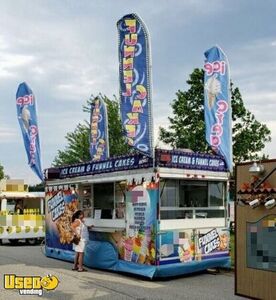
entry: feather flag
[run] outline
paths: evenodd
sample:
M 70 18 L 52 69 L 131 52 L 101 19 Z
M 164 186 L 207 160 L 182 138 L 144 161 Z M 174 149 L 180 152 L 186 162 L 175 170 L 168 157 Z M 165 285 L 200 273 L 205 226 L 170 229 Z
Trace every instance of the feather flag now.
M 215 152 L 223 156 L 226 162 L 229 171 L 232 172 L 232 119 L 231 100 L 230 89 L 229 68 L 229 64 L 226 56 L 222 50 L 219 47 L 215 46 L 205 52 L 205 56 L 206 58 L 204 66 L 204 107 L 206 132 L 206 139 L 208 143 Z
M 119 38 L 119 69 L 120 91 L 120 101 L 121 117 L 127 141 L 128 144 L 144 154 L 153 157 L 153 129 L 151 95 L 151 57 L 148 31 L 142 20 L 135 14 L 129 14 L 120 19 L 117 23 Z
M 36 110 L 36 102 L 35 97 L 32 91 L 27 84 L 24 82 L 19 85 L 16 95 L 16 99 L 17 115 L 18 119 L 21 129 L 25 147 L 28 159 L 28 163 L 31 168 L 39 178 L 43 181 L 43 175 L 41 167 L 40 150 L 39 134 L 38 130 Z
M 92 102 L 91 106 L 90 129 L 90 154 L 92 161 L 103 160 L 109 158 L 109 152 L 108 129 L 108 123 L 107 110 L 106 105 L 103 99 L 97 96 Z

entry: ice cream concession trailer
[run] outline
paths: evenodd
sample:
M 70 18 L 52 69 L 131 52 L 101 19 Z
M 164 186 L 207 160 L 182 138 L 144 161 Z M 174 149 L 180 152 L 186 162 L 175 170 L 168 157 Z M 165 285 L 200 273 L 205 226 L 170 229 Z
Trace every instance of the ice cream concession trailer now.
M 71 243 L 72 235 L 70 226 L 72 214 L 78 209 L 84 210 L 86 225 L 95 225 L 90 232 L 84 260 L 88 267 L 131 273 L 149 277 L 165 277 L 191 273 L 210 268 L 230 267 L 228 217 L 227 208 L 227 186 L 229 174 L 224 161 L 220 156 L 175 150 L 166 150 L 156 149 L 154 159 L 138 154 L 111 158 L 103 161 L 89 162 L 45 170 L 46 184 L 46 256 L 73 262 L 74 254 Z

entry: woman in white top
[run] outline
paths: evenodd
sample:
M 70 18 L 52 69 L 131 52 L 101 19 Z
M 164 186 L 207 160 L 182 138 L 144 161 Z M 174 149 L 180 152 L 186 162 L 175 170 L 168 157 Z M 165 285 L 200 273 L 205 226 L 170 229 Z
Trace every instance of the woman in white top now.
M 74 233 L 79 237 L 80 237 L 80 240 L 78 244 L 73 244 L 73 248 L 75 251 L 75 253 L 74 266 L 72 270 L 76 270 L 80 272 L 86 271 L 83 267 L 83 260 L 85 248 L 87 243 L 89 239 L 89 234 L 87 226 L 84 223 L 84 213 L 80 210 L 79 210 L 73 214 L 71 227 Z

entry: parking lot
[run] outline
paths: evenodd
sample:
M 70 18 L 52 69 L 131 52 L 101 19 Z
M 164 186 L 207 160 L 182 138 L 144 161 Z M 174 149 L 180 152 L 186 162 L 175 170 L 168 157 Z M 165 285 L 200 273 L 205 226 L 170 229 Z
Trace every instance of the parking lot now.
M 87 300 L 96 298 L 101 299 L 187 299 L 240 299 L 234 295 L 234 276 L 232 272 L 221 271 L 220 273 L 212 273 L 208 272 L 164 280 L 149 280 L 121 274 L 92 269 L 88 269 L 88 272 L 81 273 L 73 272 L 71 263 L 61 261 L 45 257 L 41 245 L 29 246 L 22 244 L 14 247 L 7 243 L 0 246 L 0 263 L 1 277 L 5 274 L 12 274 L 30 276 L 44 276 L 50 274 L 57 276 L 60 282 L 57 288 L 53 291 L 44 291 L 42 298 L 49 299 L 60 299 L 64 300 L 83 299 Z M 20 299 L 24 297 L 27 299 L 38 299 L 38 296 L 20 296 L 17 290 L 5 290 L 1 283 L 0 296 L 1 299 Z

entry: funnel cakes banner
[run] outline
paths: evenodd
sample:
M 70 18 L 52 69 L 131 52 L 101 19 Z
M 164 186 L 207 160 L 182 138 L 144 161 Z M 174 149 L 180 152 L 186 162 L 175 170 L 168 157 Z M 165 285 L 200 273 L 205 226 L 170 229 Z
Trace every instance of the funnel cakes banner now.
M 107 111 L 106 106 L 103 100 L 99 98 L 95 98 L 92 103 L 91 107 L 90 130 L 90 153 L 92 161 L 104 160 L 108 158 L 109 156 L 108 132 L 108 124 Z
M 46 235 L 46 245 L 49 247 L 67 250 L 72 250 L 72 245 L 71 241 L 73 237 L 73 232 L 71 228 L 72 217 L 74 212 L 78 209 L 79 201 L 77 192 L 73 190 L 69 189 L 60 189 L 59 191 L 57 187 L 55 188 L 58 191 L 47 191 L 45 196 L 46 210 L 46 228 L 47 226 Z
M 120 19 L 117 24 L 119 36 L 119 62 L 120 68 L 119 72 L 120 88 L 121 116 L 128 144 L 143 153 L 149 156 L 153 156 L 152 149 L 152 123 L 151 100 L 151 77 L 150 54 L 150 48 L 147 28 L 140 18 L 135 14 L 129 14 Z
M 223 51 L 218 47 L 213 47 L 205 52 L 206 59 L 204 66 L 205 75 L 204 76 L 204 103 L 206 134 L 206 140 L 213 150 L 224 157 L 229 171 L 232 171 L 232 122 L 231 101 L 229 81 L 229 66 L 227 58 Z

